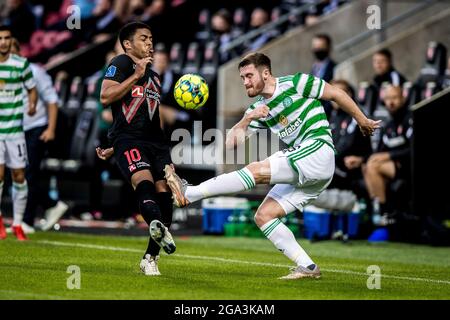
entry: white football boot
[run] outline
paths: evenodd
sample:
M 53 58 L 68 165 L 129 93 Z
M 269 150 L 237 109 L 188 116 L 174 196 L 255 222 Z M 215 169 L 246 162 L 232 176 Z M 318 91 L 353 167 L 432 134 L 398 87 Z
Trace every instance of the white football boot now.
M 291 269 L 291 273 L 285 276 L 279 278 L 279 279 L 288 280 L 292 280 L 304 278 L 308 278 L 308 277 L 317 279 L 321 277 L 321 273 L 319 267 L 314 264 L 307 267 L 298 266 Z
M 150 254 L 146 254 L 144 259 L 141 260 L 140 265 L 140 270 L 147 276 L 158 276 L 162 274 L 159 272 L 158 265 L 159 255 L 157 256 L 151 256 Z

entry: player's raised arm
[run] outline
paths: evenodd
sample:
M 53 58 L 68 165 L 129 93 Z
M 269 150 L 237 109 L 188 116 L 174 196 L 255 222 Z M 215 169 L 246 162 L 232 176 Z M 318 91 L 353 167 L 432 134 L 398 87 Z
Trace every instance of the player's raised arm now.
M 147 57 L 137 61 L 134 73 L 130 76 L 122 81 L 121 77 L 121 71 L 117 65 L 111 64 L 106 72 L 105 77 L 102 83 L 101 91 L 100 96 L 100 101 L 105 107 L 116 101 L 121 99 L 127 93 L 131 90 L 133 85 L 135 85 L 138 80 L 144 76 L 147 64 L 152 62 L 152 57 Z
M 245 113 L 242 119 L 235 125 L 231 129 L 227 134 L 226 143 L 226 148 L 232 148 L 244 142 L 245 140 L 247 131 L 249 127 L 257 129 L 264 127 L 260 126 L 257 127 L 253 124 L 257 124 L 259 119 L 267 117 L 269 113 L 270 109 L 265 105 L 261 105 L 250 111 Z
M 334 86 L 324 82 L 325 84 L 322 99 L 331 100 L 337 103 L 343 110 L 354 118 L 357 122 L 364 136 L 372 135 L 376 129 L 380 128 L 381 120 L 375 121 L 371 119 L 367 118 L 357 105 L 343 90 Z

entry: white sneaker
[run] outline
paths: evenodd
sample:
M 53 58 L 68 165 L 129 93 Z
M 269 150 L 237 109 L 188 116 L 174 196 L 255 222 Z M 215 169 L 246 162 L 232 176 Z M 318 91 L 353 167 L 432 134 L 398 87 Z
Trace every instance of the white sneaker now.
M 150 256 L 150 254 L 146 254 L 144 259 L 141 260 L 140 264 L 140 268 L 144 275 L 151 276 L 157 276 L 161 275 L 161 274 L 158 269 L 158 265 L 159 255 L 157 256 Z
M 21 225 L 23 230 L 25 234 L 34 234 L 35 232 L 35 228 L 31 226 L 24 222 L 23 221 Z
M 51 229 L 65 213 L 68 210 L 69 206 L 65 203 L 61 201 L 58 201 L 56 205 L 53 207 L 48 209 L 45 213 L 46 223 L 40 228 L 44 231 L 47 231 Z

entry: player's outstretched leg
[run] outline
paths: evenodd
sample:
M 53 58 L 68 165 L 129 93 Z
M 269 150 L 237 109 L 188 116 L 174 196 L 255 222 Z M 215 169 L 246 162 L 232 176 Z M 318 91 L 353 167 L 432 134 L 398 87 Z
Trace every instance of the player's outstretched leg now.
M 190 201 L 186 197 L 186 192 L 188 184 L 186 180 L 183 180 L 175 173 L 174 168 L 170 165 L 166 165 L 164 169 L 165 174 L 165 178 L 167 182 L 167 184 L 171 190 L 173 195 L 174 204 L 178 207 L 184 207 L 190 204 Z
M 208 180 L 196 186 L 189 186 L 186 181 L 181 179 L 174 171 L 173 166 L 166 165 L 165 170 L 165 177 L 173 195 L 175 205 L 179 207 L 184 207 L 195 201 L 215 196 L 235 193 L 251 189 L 256 186 L 255 177 L 248 167 L 229 173 L 220 175 L 214 178 Z M 256 164 L 250 164 L 254 166 Z

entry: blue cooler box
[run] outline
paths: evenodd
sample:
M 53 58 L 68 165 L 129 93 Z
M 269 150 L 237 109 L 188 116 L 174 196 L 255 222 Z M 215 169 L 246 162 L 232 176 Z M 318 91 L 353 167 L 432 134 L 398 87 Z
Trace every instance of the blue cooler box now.
M 327 211 L 316 208 L 312 208 L 310 206 L 305 208 L 303 212 L 304 226 L 304 234 L 305 238 L 309 239 L 318 238 L 328 238 L 330 234 L 330 221 L 331 213 Z
M 335 220 L 336 219 L 333 232 L 334 231 L 339 230 L 346 230 L 349 237 L 352 238 L 356 237 L 358 233 L 359 227 L 359 218 L 360 214 L 356 212 L 351 212 L 349 213 L 340 213 L 336 216 Z M 344 222 L 348 225 L 344 228 Z
M 206 199 L 202 201 L 202 223 L 203 233 L 210 234 L 224 234 L 224 224 L 228 222 L 228 218 L 230 215 L 249 210 L 249 205 L 248 200 L 243 198 L 225 197 L 218 197 L 216 198 L 212 198 Z

